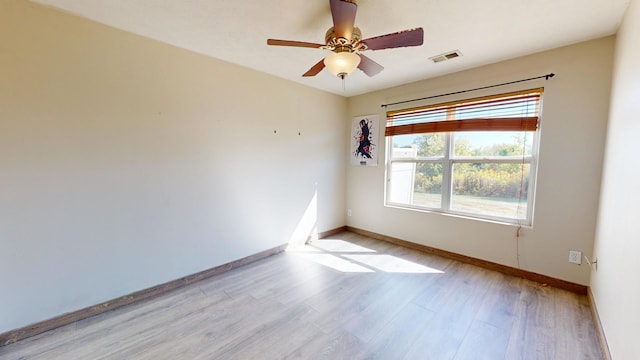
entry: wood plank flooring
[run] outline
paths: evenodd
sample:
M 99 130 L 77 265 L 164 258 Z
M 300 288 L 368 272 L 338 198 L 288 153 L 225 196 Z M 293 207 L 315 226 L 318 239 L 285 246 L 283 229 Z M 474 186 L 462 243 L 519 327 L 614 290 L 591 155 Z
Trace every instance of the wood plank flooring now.
M 601 359 L 587 297 L 447 259 L 415 251 L 348 232 L 343 232 L 178 289 L 167 294 L 103 314 L 0 348 L 0 359 L 422 359 L 457 359 Z

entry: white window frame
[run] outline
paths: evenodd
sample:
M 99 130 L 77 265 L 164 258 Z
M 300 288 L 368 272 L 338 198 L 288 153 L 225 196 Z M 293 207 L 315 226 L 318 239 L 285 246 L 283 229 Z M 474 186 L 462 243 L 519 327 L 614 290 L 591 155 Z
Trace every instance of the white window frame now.
M 540 127 L 535 131 L 527 131 L 526 134 L 533 136 L 532 143 L 531 155 L 518 156 L 492 157 L 454 156 L 454 137 L 457 132 L 442 132 L 445 136 L 445 150 L 443 156 L 431 157 L 393 157 L 393 136 L 386 136 L 386 155 L 385 184 L 384 188 L 385 194 L 385 206 L 411 210 L 444 213 L 474 219 L 531 227 L 533 226 L 533 221 L 535 202 L 535 194 L 537 174 L 539 147 Z M 527 193 L 527 199 L 522 203 L 526 205 L 526 218 L 503 217 L 451 209 L 451 201 L 453 189 L 453 166 L 459 163 L 479 163 L 520 164 L 529 165 L 529 175 Z M 433 207 L 404 203 L 392 202 L 390 198 L 391 170 L 395 163 L 409 163 L 413 164 L 426 163 L 442 163 L 443 173 L 440 207 Z

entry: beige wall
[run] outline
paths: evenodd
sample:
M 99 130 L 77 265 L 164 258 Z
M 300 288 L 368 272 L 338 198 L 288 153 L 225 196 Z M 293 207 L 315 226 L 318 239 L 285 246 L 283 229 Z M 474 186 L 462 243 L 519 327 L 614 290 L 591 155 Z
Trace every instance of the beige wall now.
M 390 89 L 351 98 L 349 102 L 349 116 L 377 114 L 384 118 L 385 114 L 380 104 L 433 95 L 532 77 L 554 72 L 557 76 L 548 81 L 542 80 L 458 96 L 436 99 L 432 103 L 486 94 L 545 86 L 541 124 L 540 153 L 533 228 L 522 229 L 519 245 L 516 240 L 516 227 L 437 214 L 404 210 L 384 206 L 384 158 L 379 167 L 349 167 L 347 171 L 347 207 L 352 209 L 352 216 L 347 218 L 348 225 L 386 235 L 514 267 L 586 285 L 589 281 L 588 267 L 568 264 L 568 250 L 582 250 L 588 257 L 592 254 L 608 108 L 614 37 L 600 39 Z M 425 66 L 438 66 L 429 63 L 425 60 Z M 422 103 L 413 103 L 406 106 L 417 106 Z M 385 145 L 382 137 L 379 145 Z M 519 265 L 517 254 L 519 248 Z
M 595 301 L 613 358 L 618 359 L 640 359 L 640 309 L 638 305 L 640 297 L 640 263 L 637 258 L 640 253 L 640 231 L 638 225 L 640 218 L 640 187 L 638 183 L 640 176 L 638 153 L 640 133 L 640 50 L 638 46 L 640 37 L 640 1 L 634 0 L 631 3 L 617 37 L 611 98 L 611 107 L 606 149 L 598 224 L 594 254 L 597 259 L 597 271 L 593 271 L 591 285 Z
M 324 231 L 344 225 L 344 216 L 347 100 L 339 97 L 159 43 L 23 1 L 5 0 L 0 2 L 0 272 L 0 333 L 225 263 L 308 235 L 314 231 Z

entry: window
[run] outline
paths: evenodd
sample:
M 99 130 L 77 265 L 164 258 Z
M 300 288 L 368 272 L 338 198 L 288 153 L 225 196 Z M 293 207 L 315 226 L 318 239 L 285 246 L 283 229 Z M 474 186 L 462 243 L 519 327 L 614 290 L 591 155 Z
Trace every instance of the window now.
M 411 209 L 436 211 L 524 225 L 532 225 L 537 149 L 538 123 L 543 88 L 408 109 L 388 112 L 385 135 L 387 139 L 387 169 L 386 204 Z

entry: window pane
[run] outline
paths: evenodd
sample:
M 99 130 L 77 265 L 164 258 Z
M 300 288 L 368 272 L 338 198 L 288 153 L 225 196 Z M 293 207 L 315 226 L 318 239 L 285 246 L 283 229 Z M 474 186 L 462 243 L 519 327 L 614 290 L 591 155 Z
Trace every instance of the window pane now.
M 389 183 L 389 202 L 433 208 L 441 208 L 443 168 L 442 163 L 414 163 L 412 162 L 406 163 L 395 162 L 391 164 L 391 180 Z
M 455 163 L 453 169 L 453 177 L 451 205 L 452 210 L 475 214 L 515 219 L 527 219 L 527 206 L 530 164 L 465 163 Z
M 454 133 L 454 152 L 455 156 L 520 156 L 524 155 L 528 156 L 532 156 L 533 138 L 533 132 L 521 131 L 486 131 L 482 132 L 460 132 Z
M 434 133 L 430 134 L 423 134 L 419 135 L 416 139 L 416 143 L 418 151 L 418 156 L 425 157 L 444 156 L 445 153 L 446 135 L 445 133 Z
M 413 134 L 392 136 L 391 138 L 393 149 L 392 157 L 396 158 L 401 157 L 408 157 L 415 158 L 416 155 L 420 157 L 443 157 L 445 153 L 446 135 L 445 133 L 434 133 L 432 134 Z M 411 149 L 416 149 L 416 153 L 412 155 L 408 152 Z
M 433 133 L 431 134 L 414 134 L 393 136 L 392 141 L 395 153 L 396 148 L 409 148 L 411 147 L 417 149 L 417 155 L 420 157 L 443 157 L 445 153 L 446 135 L 445 133 Z
M 417 142 L 420 135 L 418 134 L 410 134 L 406 135 L 397 135 L 391 137 L 391 142 L 393 151 L 392 154 L 392 158 L 415 158 L 417 154 Z

